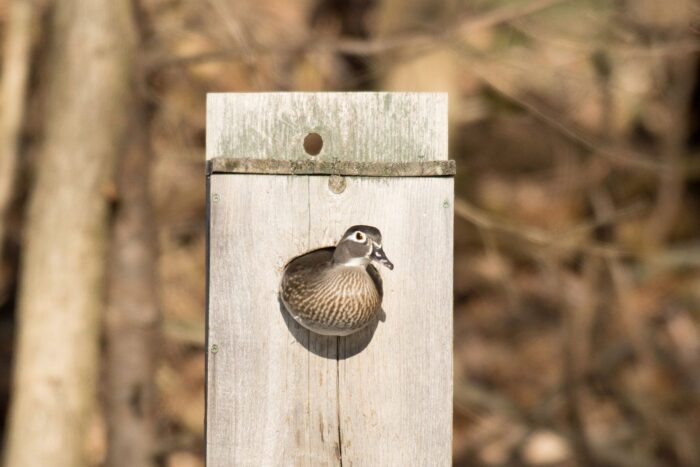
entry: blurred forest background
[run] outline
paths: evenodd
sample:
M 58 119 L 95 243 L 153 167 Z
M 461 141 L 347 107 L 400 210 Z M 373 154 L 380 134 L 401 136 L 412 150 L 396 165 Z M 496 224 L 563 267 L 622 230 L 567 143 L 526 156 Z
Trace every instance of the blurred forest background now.
M 700 466 L 700 5 L 690 0 L 84 0 L 4 0 L 0 2 L 0 27 L 3 39 L 0 114 L 0 415 L 6 467 L 147 466 L 194 467 L 203 466 L 205 205 L 204 172 L 205 93 L 216 91 L 370 90 L 449 91 L 451 156 L 458 161 L 455 254 L 454 464 L 458 466 Z

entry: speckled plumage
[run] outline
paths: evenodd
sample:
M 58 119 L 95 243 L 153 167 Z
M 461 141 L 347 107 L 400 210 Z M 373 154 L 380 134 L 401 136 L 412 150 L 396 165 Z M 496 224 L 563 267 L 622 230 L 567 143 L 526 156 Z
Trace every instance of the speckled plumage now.
M 383 255 L 380 242 L 376 248 L 381 254 L 373 252 L 371 236 L 367 238 L 367 252 L 363 257 L 357 250 L 339 251 L 334 247 L 315 250 L 293 259 L 285 268 L 280 290 L 281 299 L 294 319 L 303 326 L 317 333 L 327 335 L 348 335 L 363 328 L 372 322 L 380 311 L 383 295 L 382 281 L 379 273 L 373 265 L 369 264 L 370 254 L 377 256 L 370 259 L 380 260 L 389 267 L 394 267 Z M 351 261 L 364 258 L 368 259 L 365 264 Z M 354 229 L 367 226 L 356 226 L 346 231 L 346 235 Z M 340 256 L 346 262 L 337 262 Z M 379 242 L 381 238 L 377 230 Z

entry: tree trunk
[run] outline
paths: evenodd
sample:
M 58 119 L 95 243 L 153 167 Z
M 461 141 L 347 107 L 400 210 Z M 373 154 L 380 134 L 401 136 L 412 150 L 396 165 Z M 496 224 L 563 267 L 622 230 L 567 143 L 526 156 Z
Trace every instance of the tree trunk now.
M 156 435 L 156 403 L 155 376 L 159 343 L 159 308 L 157 294 L 156 241 L 154 223 L 149 194 L 149 160 L 151 156 L 146 112 L 138 106 L 134 112 L 132 142 L 121 162 L 118 174 L 118 187 L 119 199 L 114 228 L 110 269 L 109 300 L 105 331 L 107 350 L 105 405 L 108 431 L 108 452 L 106 466 L 111 467 L 150 467 L 155 465 Z
M 12 200 L 16 168 L 25 110 L 25 97 L 27 85 L 27 78 L 30 65 L 32 36 L 40 6 L 37 1 L 27 0 L 16 0 L 9 3 L 4 42 L 4 51 L 2 61 L 2 113 L 0 122 L 0 260 L 3 255 L 3 247 L 6 229 L 7 212 Z
M 130 95 L 135 34 L 130 0 L 62 0 L 55 3 L 50 41 L 53 46 L 48 58 L 45 133 L 27 217 L 18 306 L 18 339 L 5 461 L 8 467 L 42 466 L 75 467 L 85 465 L 83 439 L 94 403 L 99 350 L 100 314 L 103 304 L 107 212 L 106 187 L 110 180 L 113 164 L 125 141 Z

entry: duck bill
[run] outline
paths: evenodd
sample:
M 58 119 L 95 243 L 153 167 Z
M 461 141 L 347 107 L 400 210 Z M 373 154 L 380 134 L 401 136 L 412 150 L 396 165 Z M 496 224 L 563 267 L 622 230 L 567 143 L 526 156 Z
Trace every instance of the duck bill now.
M 371 259 L 383 265 L 391 270 L 395 269 L 393 263 L 389 260 L 381 247 L 375 247 L 371 254 Z

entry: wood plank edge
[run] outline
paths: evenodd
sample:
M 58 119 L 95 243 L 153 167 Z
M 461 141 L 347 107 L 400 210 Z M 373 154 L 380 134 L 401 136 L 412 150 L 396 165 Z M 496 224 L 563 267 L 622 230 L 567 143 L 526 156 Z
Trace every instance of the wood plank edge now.
M 381 177 L 453 177 L 456 173 L 456 160 L 438 161 L 402 162 L 395 163 L 373 162 L 326 161 L 310 160 L 294 161 L 271 159 L 260 159 L 221 157 L 215 157 L 206 162 L 206 174 L 251 174 L 274 175 L 331 175 Z

